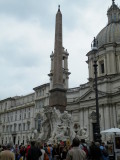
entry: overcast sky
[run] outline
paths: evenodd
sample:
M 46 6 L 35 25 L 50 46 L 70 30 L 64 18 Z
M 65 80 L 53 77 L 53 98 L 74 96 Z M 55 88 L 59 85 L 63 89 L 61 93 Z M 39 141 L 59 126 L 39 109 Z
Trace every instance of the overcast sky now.
M 68 50 L 69 54 L 69 70 L 71 73 L 69 80 L 69 88 L 77 87 L 82 84 L 87 82 L 88 74 L 88 66 L 86 62 L 87 58 L 86 56 L 87 52 L 91 49 L 91 42 L 94 36 L 96 36 L 102 28 L 106 26 L 107 22 L 107 15 L 106 15 L 108 8 L 112 5 L 112 0 L 47 0 L 0 0 L 0 100 L 8 97 L 25 95 L 33 92 L 33 88 L 43 84 L 49 82 L 48 74 L 50 71 L 50 55 L 54 48 L 55 21 L 55 16 L 58 9 L 59 3 L 63 17 L 63 46 Z M 117 5 L 119 0 L 116 0 Z

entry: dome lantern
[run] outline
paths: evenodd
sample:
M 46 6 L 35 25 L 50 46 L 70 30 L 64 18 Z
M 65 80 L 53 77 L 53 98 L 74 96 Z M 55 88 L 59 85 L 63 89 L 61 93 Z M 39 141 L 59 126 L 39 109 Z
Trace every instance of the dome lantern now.
M 120 11 L 119 7 L 115 4 L 115 0 L 112 0 L 112 4 L 110 8 L 109 8 L 107 12 L 108 18 L 108 24 L 113 23 L 120 21 Z
M 114 5 L 115 4 L 115 0 L 112 0 L 112 4 Z

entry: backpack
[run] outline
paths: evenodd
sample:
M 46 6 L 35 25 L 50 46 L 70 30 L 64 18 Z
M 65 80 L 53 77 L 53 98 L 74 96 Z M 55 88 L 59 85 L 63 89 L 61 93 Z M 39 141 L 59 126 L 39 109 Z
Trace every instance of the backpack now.
M 85 151 L 86 155 L 87 157 L 88 155 L 88 150 L 87 146 L 83 145 L 83 150 Z
M 49 160 L 49 158 L 46 152 L 44 155 L 44 160 Z
M 108 157 L 108 153 L 106 149 L 104 149 L 103 148 L 102 153 L 105 157 Z
M 47 153 L 50 154 L 51 152 L 51 151 L 50 147 L 47 147 Z

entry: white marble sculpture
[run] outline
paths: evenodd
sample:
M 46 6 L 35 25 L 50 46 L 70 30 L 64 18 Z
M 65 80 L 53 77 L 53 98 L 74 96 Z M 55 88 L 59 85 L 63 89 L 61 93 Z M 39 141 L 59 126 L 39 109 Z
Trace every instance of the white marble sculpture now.
M 71 115 L 66 111 L 65 111 L 62 113 L 58 110 L 55 108 L 44 108 L 44 114 L 42 124 L 42 130 L 40 134 L 39 135 L 38 139 L 43 140 L 50 143 L 55 143 L 60 141 L 61 140 L 66 141 L 68 139 L 72 140 L 75 136 L 79 137 L 79 139 L 83 139 L 87 140 L 88 136 L 87 135 L 87 129 L 85 127 L 81 129 L 79 125 L 80 124 L 77 124 L 77 128 L 73 127 L 74 126 L 73 124 Z

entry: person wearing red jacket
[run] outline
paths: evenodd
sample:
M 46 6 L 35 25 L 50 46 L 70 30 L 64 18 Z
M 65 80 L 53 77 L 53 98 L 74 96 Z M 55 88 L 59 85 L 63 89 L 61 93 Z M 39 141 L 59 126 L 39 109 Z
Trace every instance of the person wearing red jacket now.
M 26 149 L 25 154 L 26 160 L 28 160 L 28 152 L 31 147 L 30 144 L 28 144 Z

